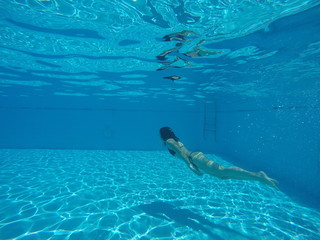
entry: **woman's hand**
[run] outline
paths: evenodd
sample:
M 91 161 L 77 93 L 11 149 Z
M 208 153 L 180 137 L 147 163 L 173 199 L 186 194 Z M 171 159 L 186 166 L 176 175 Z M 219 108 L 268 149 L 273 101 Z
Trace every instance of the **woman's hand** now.
M 191 163 L 190 162 L 189 167 L 193 172 L 199 176 L 202 176 L 203 174 L 203 173 L 199 171 L 198 167 Z

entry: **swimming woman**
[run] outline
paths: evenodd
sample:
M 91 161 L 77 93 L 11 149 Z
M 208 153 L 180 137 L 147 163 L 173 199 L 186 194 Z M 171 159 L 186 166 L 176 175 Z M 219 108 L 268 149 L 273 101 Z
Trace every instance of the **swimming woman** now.
M 169 127 L 162 127 L 160 130 L 160 136 L 163 141 L 171 154 L 183 160 L 190 169 L 196 174 L 200 176 L 203 175 L 203 172 L 221 179 L 230 179 L 249 180 L 258 181 L 265 184 L 278 189 L 276 180 L 269 177 L 262 171 L 256 173 L 247 171 L 238 167 L 224 167 L 213 161 L 208 159 L 202 152 L 190 152 L 183 144 L 179 139 Z

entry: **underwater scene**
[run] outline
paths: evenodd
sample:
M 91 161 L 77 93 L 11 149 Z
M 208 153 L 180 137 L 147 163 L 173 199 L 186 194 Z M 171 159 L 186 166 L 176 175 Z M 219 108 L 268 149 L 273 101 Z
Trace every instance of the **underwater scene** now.
M 130 239 L 249 240 L 316 240 L 320 238 L 320 2 L 316 0 L 170 0 L 1 0 L 0 6 L 0 240 L 52 239 Z

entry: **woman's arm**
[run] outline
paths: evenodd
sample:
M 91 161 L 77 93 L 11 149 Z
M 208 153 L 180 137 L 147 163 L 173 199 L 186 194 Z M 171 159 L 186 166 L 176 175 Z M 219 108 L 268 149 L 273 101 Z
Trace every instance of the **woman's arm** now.
M 199 171 L 198 167 L 192 163 L 190 162 L 189 166 L 188 164 L 187 164 L 190 169 L 196 174 L 199 176 L 202 176 L 204 174 L 200 171 Z

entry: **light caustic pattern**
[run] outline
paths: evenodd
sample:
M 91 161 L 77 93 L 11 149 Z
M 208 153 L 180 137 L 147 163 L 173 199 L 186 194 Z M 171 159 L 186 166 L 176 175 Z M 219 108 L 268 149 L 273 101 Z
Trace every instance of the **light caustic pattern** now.
M 287 196 L 280 192 L 255 182 L 228 180 L 223 181 L 209 176 L 198 177 L 188 170 L 183 163 L 162 151 L 147 152 L 143 151 L 101 151 L 61 150 L 1 150 L 0 181 L 0 239 L 145 239 L 272 239 L 320 239 L 320 213 L 291 201 Z M 208 157 L 226 166 L 230 164 L 214 155 L 208 153 Z

